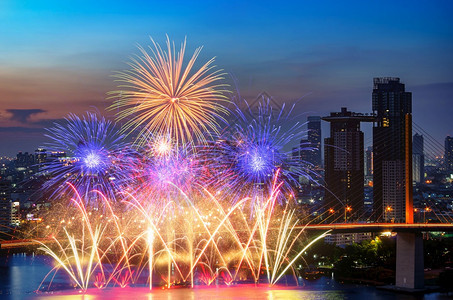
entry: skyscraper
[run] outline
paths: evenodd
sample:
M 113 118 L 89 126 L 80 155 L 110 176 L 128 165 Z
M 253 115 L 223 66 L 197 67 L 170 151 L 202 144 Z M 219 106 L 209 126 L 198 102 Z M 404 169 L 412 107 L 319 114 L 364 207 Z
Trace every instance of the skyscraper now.
M 362 216 L 364 201 L 364 135 L 360 128 L 360 122 L 373 122 L 375 117 L 351 112 L 342 107 L 341 112 L 333 112 L 327 117 L 321 119 L 330 123 L 330 137 L 325 139 L 324 145 L 325 161 L 325 178 L 327 190 L 325 194 L 325 199 L 327 207 L 335 208 L 335 210 L 341 210 L 349 207 L 350 211 L 345 213 L 346 219 L 355 214 L 356 218 Z
M 453 173 L 453 137 L 447 136 L 445 139 L 445 157 L 444 155 L 445 161 L 446 171 L 451 174 Z
M 366 149 L 365 154 L 365 176 L 370 177 L 372 177 L 373 171 L 373 164 L 372 166 L 373 159 L 372 146 L 370 146 Z
M 304 150 L 301 146 L 301 157 L 305 158 L 309 163 L 313 164 L 314 168 L 322 168 L 321 141 L 321 116 L 310 116 L 307 118 L 308 124 L 307 123 L 308 133 L 308 146 L 312 149 L 308 150 Z M 305 144 L 305 149 L 307 146 Z M 302 140 L 301 143 L 302 145 Z
M 11 224 L 11 185 L 10 181 L 2 180 L 0 180 L 0 232 L 4 232 L 9 230 Z
M 408 168 L 410 172 L 406 172 L 406 164 L 411 165 L 412 155 L 408 155 L 412 152 L 411 141 L 412 134 L 411 125 L 411 116 L 412 94 L 405 91 L 405 85 L 401 83 L 399 78 L 387 77 L 381 78 L 374 78 L 374 84 L 372 96 L 372 107 L 373 111 L 376 115 L 376 121 L 373 127 L 373 214 L 375 219 L 379 221 L 383 220 L 387 221 L 404 222 L 406 209 L 406 180 L 412 176 L 412 167 Z
M 413 181 L 416 183 L 423 183 L 424 179 L 424 140 L 423 135 L 420 135 L 416 133 L 413 137 L 413 148 L 412 146 L 413 152 L 412 156 L 413 162 Z

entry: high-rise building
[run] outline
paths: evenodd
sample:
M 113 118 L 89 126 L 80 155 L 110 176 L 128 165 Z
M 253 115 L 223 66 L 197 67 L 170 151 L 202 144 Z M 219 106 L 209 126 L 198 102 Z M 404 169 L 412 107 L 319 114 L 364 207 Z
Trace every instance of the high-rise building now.
M 11 202 L 10 198 L 11 194 L 11 182 L 6 180 L 0 180 L 0 232 L 2 232 L 9 231 L 11 223 Z
M 364 135 L 360 128 L 360 122 L 373 122 L 375 117 L 351 112 L 342 107 L 341 112 L 333 112 L 327 117 L 321 119 L 330 123 L 330 137 L 326 138 L 324 143 L 325 175 L 326 187 L 325 200 L 327 207 L 338 210 L 349 209 L 345 213 L 345 218 L 349 218 L 353 215 L 355 220 L 363 215 L 364 197 Z
M 310 116 L 307 118 L 308 140 L 301 140 L 301 154 L 300 152 L 301 159 L 312 164 L 314 169 L 322 168 L 321 142 L 321 116 Z
M 374 84 L 372 96 L 372 109 L 376 117 L 376 121 L 373 127 L 373 215 L 376 220 L 381 221 L 385 221 L 404 222 L 406 209 L 406 178 L 412 175 L 412 167 L 409 167 L 410 172 L 406 172 L 406 164 L 411 166 L 412 154 L 412 147 L 410 146 L 412 138 L 411 125 L 411 116 L 412 94 L 405 91 L 405 85 L 401 83 L 399 78 L 387 77 L 381 78 L 374 78 Z
M 365 154 L 365 176 L 368 177 L 372 177 L 373 171 L 373 164 L 372 166 L 373 161 L 373 157 L 372 146 L 370 146 L 366 149 Z
M 453 137 L 447 136 L 445 139 L 445 154 L 444 159 L 445 157 L 445 163 L 446 171 L 451 174 L 453 174 Z
M 14 227 L 16 227 L 20 225 L 20 202 L 16 201 L 11 201 L 10 204 L 10 213 L 11 211 L 10 220 L 10 225 Z
M 369 185 L 368 186 L 372 185 L 373 179 L 373 146 L 369 146 L 365 151 L 365 185 Z
M 20 152 L 16 155 L 15 166 L 15 168 L 18 169 L 22 168 L 25 169 L 35 164 L 35 162 L 34 155 L 27 152 L 24 153 Z
M 20 181 L 28 178 L 33 175 L 35 171 L 33 168 L 35 164 L 35 158 L 33 154 L 19 152 L 16 156 L 16 158 L 14 162 L 16 180 Z
M 42 148 L 39 148 L 35 150 L 35 167 L 36 171 L 40 171 L 43 168 L 47 158 L 47 152 L 46 150 Z
M 413 173 L 412 175 L 414 184 L 415 183 L 423 183 L 424 179 L 424 140 L 423 135 L 420 135 L 416 133 L 413 137 L 412 148 Z

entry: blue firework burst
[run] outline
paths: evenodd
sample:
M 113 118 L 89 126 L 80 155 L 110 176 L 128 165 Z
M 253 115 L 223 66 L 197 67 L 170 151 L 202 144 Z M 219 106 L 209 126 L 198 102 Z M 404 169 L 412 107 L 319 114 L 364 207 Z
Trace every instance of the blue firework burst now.
M 55 153 L 65 153 L 65 159 L 49 159 L 43 171 L 50 179 L 45 183 L 45 188 L 50 189 L 56 193 L 69 190 L 68 182 L 72 183 L 86 199 L 90 199 L 88 193 L 95 189 L 100 191 L 110 198 L 114 198 L 117 183 L 122 175 L 121 171 L 126 161 L 132 157 L 130 153 L 131 149 L 124 140 L 124 136 L 117 131 L 113 123 L 94 113 L 87 112 L 82 118 L 72 113 L 61 123 L 55 123 L 54 127 L 47 129 L 48 134 L 45 135 L 51 140 L 46 146 L 50 154 Z
M 251 196 L 255 200 L 257 194 L 263 195 L 272 188 L 274 176 L 278 173 L 280 178 L 283 182 L 283 195 L 291 194 L 299 185 L 300 176 L 313 180 L 316 175 L 309 169 L 308 163 L 291 158 L 291 152 L 285 150 L 291 142 L 298 141 L 307 133 L 303 128 L 304 124 L 292 118 L 291 113 L 294 107 L 285 110 L 285 105 L 280 108 L 274 108 L 269 98 L 261 97 L 253 108 L 244 100 L 238 103 L 235 110 L 236 119 L 232 125 L 224 131 L 223 135 L 212 145 L 205 155 L 205 161 L 210 164 L 210 168 L 215 174 L 211 183 L 217 188 L 227 192 L 229 198 L 236 202 L 240 197 Z

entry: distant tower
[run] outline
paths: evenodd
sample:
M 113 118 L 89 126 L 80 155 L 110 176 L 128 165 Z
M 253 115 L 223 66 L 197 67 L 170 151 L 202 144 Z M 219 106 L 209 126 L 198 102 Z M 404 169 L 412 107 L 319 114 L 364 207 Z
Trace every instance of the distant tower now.
M 310 116 L 307 118 L 308 124 L 307 126 L 308 130 L 308 140 L 309 146 L 314 150 L 311 150 L 309 155 L 307 161 L 313 164 L 316 169 L 322 168 L 321 140 L 321 116 Z
M 412 167 L 409 168 L 410 172 L 406 172 L 406 164 L 411 165 L 412 155 L 408 155 L 412 152 L 411 141 L 412 141 L 411 124 L 412 126 L 411 116 L 412 94 L 405 91 L 405 85 L 401 83 L 399 78 L 386 77 L 382 78 L 374 78 L 374 84 L 372 96 L 372 108 L 377 117 L 373 127 L 373 213 L 377 221 L 387 221 L 404 222 L 406 214 L 406 199 L 410 199 L 410 196 L 406 197 L 406 182 L 412 175 Z M 411 202 L 408 202 L 407 208 L 411 211 Z
M 424 181 L 424 140 L 423 135 L 420 135 L 416 133 L 413 137 L 413 152 L 412 156 L 413 160 L 413 181 L 416 183 L 423 183 Z
M 348 219 L 353 214 L 359 217 L 363 215 L 364 195 L 364 135 L 360 128 L 360 122 L 373 122 L 375 117 L 351 112 L 342 107 L 341 112 L 333 112 L 327 117 L 321 119 L 330 123 L 330 137 L 325 139 L 324 145 L 325 161 L 325 174 L 326 186 L 328 190 L 325 194 L 326 207 L 334 207 L 338 210 L 346 209 L 348 205 L 351 209 L 351 215 L 347 215 Z
M 368 176 L 372 176 L 373 172 L 372 159 L 372 146 L 370 146 L 366 149 L 365 154 L 365 175 Z
M 451 174 L 453 173 L 453 137 L 447 136 L 445 139 L 445 154 L 444 159 L 445 157 L 445 163 L 446 171 Z
M 301 139 L 300 144 L 299 154 L 300 160 L 305 162 L 309 162 L 311 153 L 311 150 L 307 150 L 307 148 L 309 148 L 311 149 L 308 139 Z

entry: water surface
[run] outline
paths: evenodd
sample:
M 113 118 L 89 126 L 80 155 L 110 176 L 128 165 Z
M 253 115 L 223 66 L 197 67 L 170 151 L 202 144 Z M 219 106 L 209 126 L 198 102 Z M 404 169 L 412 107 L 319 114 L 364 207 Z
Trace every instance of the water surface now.
M 332 278 L 324 277 L 311 281 L 305 280 L 303 286 L 295 287 L 273 287 L 249 285 L 241 285 L 229 287 L 197 287 L 193 289 L 183 288 L 165 289 L 155 288 L 151 291 L 145 287 L 109 288 L 103 290 L 91 289 L 83 294 L 74 289 L 69 289 L 71 283 L 67 276 L 61 271 L 53 278 L 54 287 L 60 290 L 48 292 L 43 287 L 39 293 L 35 292 L 45 277 L 52 268 L 53 261 L 50 257 L 19 254 L 4 257 L 0 257 L 0 299 L 63 299 L 67 300 L 80 299 L 88 300 L 105 299 L 146 299 L 150 300 L 161 299 L 207 299 L 211 300 L 230 299 L 314 299 L 355 299 L 359 300 L 384 299 L 401 299 L 405 300 L 422 299 L 452 299 L 445 294 L 435 293 L 418 296 L 401 294 L 377 289 L 375 287 L 352 284 L 343 284 L 336 281 Z M 44 281 L 49 282 L 53 274 Z

